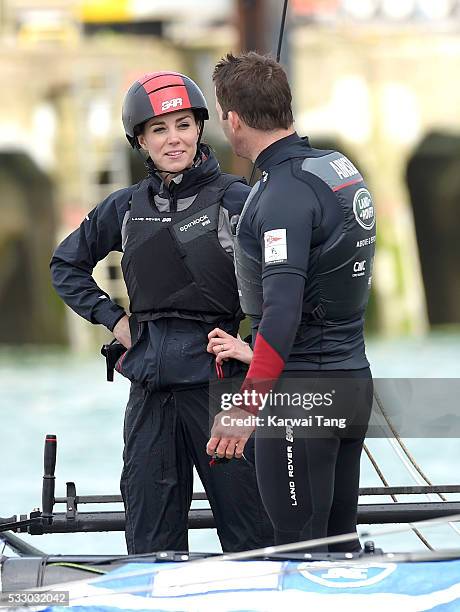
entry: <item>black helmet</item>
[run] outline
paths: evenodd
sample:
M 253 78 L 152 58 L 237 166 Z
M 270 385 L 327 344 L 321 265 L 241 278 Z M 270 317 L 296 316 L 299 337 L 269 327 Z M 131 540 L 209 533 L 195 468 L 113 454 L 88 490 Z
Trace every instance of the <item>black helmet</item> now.
M 133 83 L 125 97 L 122 112 L 122 120 L 127 138 L 133 148 L 139 147 L 135 133 L 135 127 L 154 117 L 184 109 L 191 109 L 200 113 L 200 118 L 209 119 L 207 104 L 202 92 L 193 80 L 182 74 L 174 72 L 153 72 L 145 75 Z

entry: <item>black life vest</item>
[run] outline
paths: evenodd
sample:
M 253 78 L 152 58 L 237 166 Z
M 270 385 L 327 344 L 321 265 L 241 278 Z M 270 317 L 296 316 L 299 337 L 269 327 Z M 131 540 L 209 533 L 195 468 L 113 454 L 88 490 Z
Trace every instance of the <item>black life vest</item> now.
M 235 276 L 233 258 L 221 245 L 218 238 L 218 228 L 220 204 L 225 191 L 232 183 L 241 181 L 241 178 L 221 173 L 215 180 L 203 186 L 191 205 L 184 211 L 161 213 L 149 200 L 148 190 L 152 188 L 152 182 L 146 178 L 132 196 L 130 217 L 127 228 L 127 237 L 121 264 L 130 302 L 130 311 L 135 314 L 138 321 L 152 320 L 164 317 L 176 317 L 213 323 L 241 317 L 241 313 Z

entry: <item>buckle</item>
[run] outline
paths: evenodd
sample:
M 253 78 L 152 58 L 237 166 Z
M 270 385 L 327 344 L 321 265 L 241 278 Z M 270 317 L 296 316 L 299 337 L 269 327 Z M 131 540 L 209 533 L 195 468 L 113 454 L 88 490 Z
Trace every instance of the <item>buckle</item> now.
M 320 303 L 312 310 L 310 314 L 312 318 L 316 320 L 320 320 L 324 319 L 326 315 L 326 311 L 325 306 L 321 303 Z

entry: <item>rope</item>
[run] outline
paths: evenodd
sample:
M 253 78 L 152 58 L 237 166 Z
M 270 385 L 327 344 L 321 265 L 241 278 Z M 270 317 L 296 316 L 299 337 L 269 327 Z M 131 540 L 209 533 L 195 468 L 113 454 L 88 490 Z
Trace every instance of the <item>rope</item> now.
M 283 38 L 288 5 L 288 0 L 285 0 L 284 2 L 282 15 L 279 34 L 277 48 L 276 61 L 279 62 L 280 60 L 282 45 Z M 252 187 L 253 185 L 254 176 L 256 171 L 256 167 L 254 162 L 248 184 Z
M 56 566 L 71 568 L 103 575 L 107 573 L 107 571 L 87 565 L 80 564 L 71 562 L 54 562 L 47 565 L 55 567 Z
M 427 485 L 433 486 L 432 482 L 418 464 L 415 458 L 400 437 L 397 431 L 393 425 L 383 406 L 383 402 L 374 388 L 374 396 L 378 407 L 388 427 L 408 460 L 412 466 Z M 448 524 L 454 531 L 457 535 L 460 535 L 460 530 L 457 526 L 450 522 Z M 432 495 L 436 495 L 444 502 L 448 502 L 447 498 L 441 493 L 435 493 Z M 417 481 L 416 476 L 413 480 Z M 404 459 L 401 456 L 401 458 L 404 463 Z
M 277 52 L 276 57 L 276 61 L 279 62 L 280 60 L 282 45 L 283 37 L 285 28 L 285 24 L 287 12 L 288 4 L 288 0 L 285 0 L 283 8 L 282 19 L 281 18 L 280 30 L 279 34 Z
M 369 459 L 380 479 L 382 483 L 385 487 L 390 486 L 384 475 L 366 444 L 363 445 L 364 449 Z M 433 551 L 434 549 L 427 540 L 421 533 L 418 529 L 414 527 L 413 530 L 415 534 L 429 550 Z M 390 495 L 394 502 L 398 502 L 396 495 Z

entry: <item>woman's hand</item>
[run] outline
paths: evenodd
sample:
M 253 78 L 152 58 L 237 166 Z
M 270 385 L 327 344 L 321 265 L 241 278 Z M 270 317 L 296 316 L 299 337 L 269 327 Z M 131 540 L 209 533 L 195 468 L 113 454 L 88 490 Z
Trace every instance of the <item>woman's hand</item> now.
M 251 347 L 238 336 L 234 337 L 219 328 L 216 328 L 208 334 L 208 339 L 207 352 L 214 354 L 216 357 L 216 361 L 219 365 L 223 361 L 232 358 L 247 364 L 251 362 L 253 353 Z
M 127 349 L 131 348 L 131 336 L 129 324 L 129 318 L 126 314 L 118 321 L 113 330 L 113 334 L 118 341 Z

